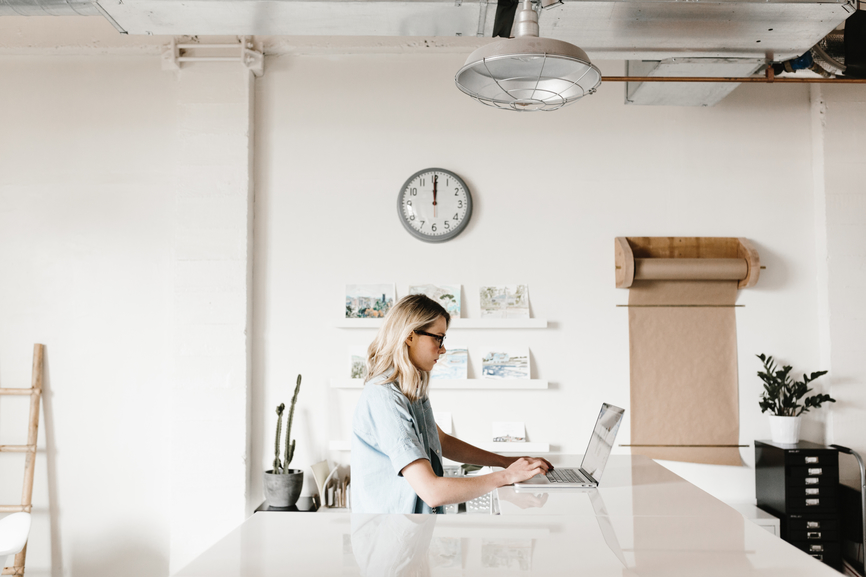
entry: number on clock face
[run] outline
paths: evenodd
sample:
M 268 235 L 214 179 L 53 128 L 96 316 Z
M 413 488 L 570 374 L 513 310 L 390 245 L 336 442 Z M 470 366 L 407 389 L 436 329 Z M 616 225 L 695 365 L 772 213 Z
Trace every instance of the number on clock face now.
M 429 169 L 415 174 L 405 183 L 398 200 L 398 208 L 404 226 L 416 237 L 431 242 L 440 242 L 454 237 L 465 227 L 471 214 L 471 196 L 464 182 L 453 173 L 440 169 Z

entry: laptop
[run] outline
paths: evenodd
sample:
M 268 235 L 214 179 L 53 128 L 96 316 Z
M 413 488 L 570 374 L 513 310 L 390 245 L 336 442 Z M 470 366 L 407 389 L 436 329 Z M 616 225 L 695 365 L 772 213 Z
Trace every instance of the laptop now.
M 598 487 L 601 476 L 611 451 L 625 411 L 620 408 L 603 402 L 585 454 L 579 468 L 558 467 L 544 475 L 539 474 L 525 481 L 514 484 L 515 489 L 525 488 L 538 489 L 543 486 L 544 490 L 558 488 L 591 488 Z

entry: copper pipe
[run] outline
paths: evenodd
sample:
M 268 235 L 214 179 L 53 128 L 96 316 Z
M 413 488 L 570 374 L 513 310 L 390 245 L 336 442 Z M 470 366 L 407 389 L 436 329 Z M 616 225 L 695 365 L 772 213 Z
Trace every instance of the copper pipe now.
M 854 78 L 788 78 L 748 77 L 639 77 L 617 76 L 602 76 L 602 82 L 672 82 L 695 83 L 719 83 L 723 82 L 730 83 L 825 83 L 858 84 L 866 83 L 866 79 Z

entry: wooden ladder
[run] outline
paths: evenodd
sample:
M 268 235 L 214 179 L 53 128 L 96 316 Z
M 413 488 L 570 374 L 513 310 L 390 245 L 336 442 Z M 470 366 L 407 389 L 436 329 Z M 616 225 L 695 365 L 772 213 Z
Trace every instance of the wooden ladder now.
M 0 505 L 0 513 L 25 512 L 30 513 L 32 508 L 31 504 L 35 464 L 40 405 L 43 381 L 43 367 L 44 345 L 35 343 L 33 355 L 32 376 L 31 387 L 14 389 L 0 388 L 0 395 L 30 395 L 30 409 L 27 445 L 0 445 L 0 452 L 26 453 L 23 489 L 20 505 Z M 26 543 L 24 548 L 14 558 L 14 563 L 12 567 L 5 567 L 1 575 L 8 575 L 23 576 L 27 548 Z

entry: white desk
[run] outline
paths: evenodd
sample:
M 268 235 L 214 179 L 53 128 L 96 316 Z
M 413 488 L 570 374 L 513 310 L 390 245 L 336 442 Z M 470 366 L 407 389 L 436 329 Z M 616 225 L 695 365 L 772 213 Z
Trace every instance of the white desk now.
M 567 569 L 567 575 L 669 577 L 768 575 L 838 577 L 836 572 L 743 518 L 739 513 L 645 457 L 612 456 L 599 490 L 556 490 L 545 494 L 517 493 L 512 487 L 499 489 L 501 515 L 382 515 L 257 513 L 176 575 L 180 577 L 266 577 L 292 574 L 308 576 L 463 575 L 539 575 L 557 569 Z M 560 457 L 554 463 L 574 462 L 573 458 Z

